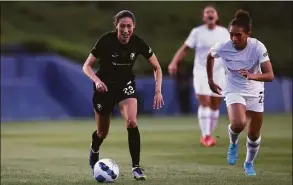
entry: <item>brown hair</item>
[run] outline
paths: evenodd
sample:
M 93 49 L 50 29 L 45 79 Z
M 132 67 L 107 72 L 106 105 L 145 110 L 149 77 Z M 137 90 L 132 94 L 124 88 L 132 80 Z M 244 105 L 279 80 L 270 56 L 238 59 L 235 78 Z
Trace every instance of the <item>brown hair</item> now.
M 119 12 L 114 16 L 114 25 L 117 26 L 117 23 L 118 25 L 120 19 L 127 17 L 131 18 L 134 24 L 136 21 L 134 14 L 130 11 L 128 10 L 123 10 Z

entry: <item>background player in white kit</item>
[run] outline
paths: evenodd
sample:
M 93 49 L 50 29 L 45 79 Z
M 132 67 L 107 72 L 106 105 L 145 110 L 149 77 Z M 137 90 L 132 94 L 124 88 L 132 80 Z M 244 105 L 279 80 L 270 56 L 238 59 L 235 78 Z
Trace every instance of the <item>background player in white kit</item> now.
M 230 143 L 227 159 L 229 164 L 233 165 L 236 163 L 238 155 L 238 141 L 239 135 L 247 125 L 248 126 L 247 149 L 246 159 L 243 166 L 245 171 L 245 174 L 251 176 L 256 174 L 253 164 L 259 150 L 260 140 L 261 142 L 260 130 L 262 125 L 264 105 L 264 82 L 268 82 L 274 80 L 274 75 L 266 47 L 261 42 L 254 38 L 249 37 L 251 33 L 251 20 L 249 15 L 246 11 L 239 10 L 230 24 L 229 29 L 231 41 L 229 41 L 218 43 L 212 48 L 207 57 L 207 69 L 209 84 L 212 91 L 221 95 L 221 89 L 213 79 L 213 72 L 214 58 L 221 57 L 227 75 L 226 76 L 223 92 L 227 106 L 230 123 L 228 128 Z
M 229 33 L 227 29 L 221 26 L 217 25 L 219 21 L 218 14 L 216 10 L 213 6 L 207 6 L 203 11 L 203 20 L 205 24 L 192 29 L 192 30 L 184 44 L 180 48 L 175 55 L 173 59 L 168 68 L 170 74 L 175 75 L 177 71 L 177 67 L 180 61 L 181 62 L 187 51 L 191 48 L 196 50 L 194 62 L 193 76 L 194 86 L 196 92 L 196 96 L 199 103 L 198 111 L 198 115 L 199 123 L 201 129 L 202 135 L 200 141 L 202 145 L 207 146 L 213 146 L 215 143 L 215 139 L 210 136 L 212 132 L 216 126 L 219 116 L 219 107 L 221 102 L 222 96 L 214 93 L 210 90 L 207 77 L 206 70 L 206 57 L 211 47 L 215 44 L 220 41 L 224 41 L 229 40 Z M 217 84 L 221 85 L 225 75 L 224 69 L 221 65 L 221 59 L 216 59 L 220 61 L 216 63 L 214 69 L 214 76 L 216 80 Z

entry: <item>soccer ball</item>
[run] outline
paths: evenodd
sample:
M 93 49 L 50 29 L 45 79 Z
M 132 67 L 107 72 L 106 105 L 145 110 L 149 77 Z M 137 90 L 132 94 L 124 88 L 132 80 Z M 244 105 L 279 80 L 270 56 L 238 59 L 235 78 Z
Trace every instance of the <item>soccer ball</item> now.
M 118 179 L 119 173 L 119 168 L 116 162 L 110 159 L 101 159 L 95 164 L 94 169 L 94 177 L 97 181 L 101 183 L 104 182 L 113 182 Z

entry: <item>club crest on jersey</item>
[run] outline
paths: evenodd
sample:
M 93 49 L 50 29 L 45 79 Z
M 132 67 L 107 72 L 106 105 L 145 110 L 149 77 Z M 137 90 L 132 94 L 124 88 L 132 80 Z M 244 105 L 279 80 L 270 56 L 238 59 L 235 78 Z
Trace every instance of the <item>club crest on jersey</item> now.
M 133 60 L 134 60 L 135 56 L 135 53 L 131 53 L 130 55 L 130 59 Z

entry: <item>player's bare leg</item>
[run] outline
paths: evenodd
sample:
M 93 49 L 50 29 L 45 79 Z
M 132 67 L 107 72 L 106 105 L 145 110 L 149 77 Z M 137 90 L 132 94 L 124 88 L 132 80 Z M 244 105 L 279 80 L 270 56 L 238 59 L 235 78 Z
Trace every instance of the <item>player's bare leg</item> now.
M 129 98 L 120 102 L 119 105 L 120 111 L 122 116 L 126 122 L 127 132 L 128 130 L 128 135 L 129 149 L 132 160 L 132 169 L 133 177 L 137 180 L 145 180 L 146 178 L 147 177 L 143 174 L 142 170 L 144 169 L 140 168 L 140 135 L 139 130 L 137 124 L 137 99 L 133 98 Z
M 246 161 L 245 159 L 244 167 L 246 175 L 251 176 L 257 175 L 256 174 L 256 172 L 255 172 L 253 163 L 258 153 L 261 140 L 260 130 L 261 130 L 263 119 L 263 114 L 264 113 L 260 112 L 247 111 L 247 117 L 248 129 L 247 127 L 248 134 L 246 146 L 247 146 Z
M 228 127 L 228 131 L 230 140 L 230 143 L 227 155 L 228 164 L 233 165 L 236 163 L 238 156 L 238 142 L 240 133 L 243 131 L 247 123 L 246 113 L 246 109 L 245 105 L 239 103 L 235 103 L 228 106 L 228 111 L 229 119 L 230 123 Z
M 201 95 L 197 94 L 197 99 L 199 103 L 198 112 L 198 118 L 201 131 L 201 136 L 200 141 L 203 146 L 211 146 L 215 143 L 213 138 L 211 136 L 211 128 L 210 130 L 211 122 L 211 107 L 210 109 L 211 103 L 211 97 L 206 95 Z
M 91 146 L 89 163 L 92 169 L 93 169 L 95 164 L 99 159 L 99 150 L 101 145 L 103 141 L 106 137 L 108 133 L 110 125 L 110 122 L 111 114 L 107 115 L 102 115 L 98 113 L 94 110 L 95 116 L 96 125 L 96 129 L 93 133 L 92 135 L 92 139 Z

